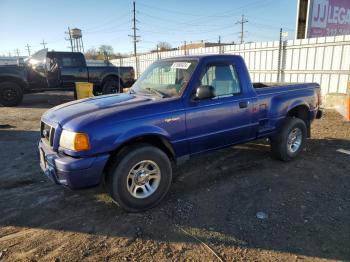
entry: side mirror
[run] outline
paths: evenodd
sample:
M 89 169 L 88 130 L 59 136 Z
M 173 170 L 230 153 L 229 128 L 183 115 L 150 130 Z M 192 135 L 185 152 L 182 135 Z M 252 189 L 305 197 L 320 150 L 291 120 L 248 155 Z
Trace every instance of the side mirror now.
M 198 87 L 196 91 L 195 99 L 198 100 L 210 99 L 215 97 L 215 90 L 213 86 L 207 85 L 202 85 Z

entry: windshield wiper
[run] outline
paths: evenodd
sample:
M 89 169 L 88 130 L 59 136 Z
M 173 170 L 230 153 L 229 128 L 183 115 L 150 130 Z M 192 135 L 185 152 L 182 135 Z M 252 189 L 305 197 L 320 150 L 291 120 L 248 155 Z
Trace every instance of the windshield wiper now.
M 149 91 L 161 97 L 162 98 L 169 97 L 169 95 L 163 92 L 156 89 L 150 88 L 145 88 L 145 90 Z

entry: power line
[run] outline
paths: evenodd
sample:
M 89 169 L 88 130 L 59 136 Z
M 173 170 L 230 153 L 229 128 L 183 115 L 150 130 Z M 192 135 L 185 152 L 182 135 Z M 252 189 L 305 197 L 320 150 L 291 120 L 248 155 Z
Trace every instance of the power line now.
M 31 51 L 30 46 L 28 43 L 25 47 L 26 47 L 28 54 L 29 57 L 31 55 Z
M 276 25 L 264 24 L 255 22 L 255 20 L 254 18 L 252 22 L 252 20 L 251 18 L 249 22 L 254 25 L 258 27 L 263 28 L 269 30 L 276 31 L 276 29 L 280 29 L 280 26 Z M 287 27 L 284 26 L 284 30 L 285 29 L 289 31 L 295 31 L 294 29 Z
M 245 43 L 244 42 L 244 32 L 245 34 L 244 28 L 244 24 L 248 22 L 247 18 L 246 20 L 244 16 L 245 15 L 242 15 L 241 20 L 236 22 L 236 24 L 240 24 L 241 26 L 240 41 L 241 44 Z
M 171 28 L 176 29 L 180 27 L 178 25 L 190 26 L 197 27 L 204 27 L 202 26 L 208 27 L 212 27 L 223 26 L 221 25 L 214 24 L 212 23 L 208 24 L 202 23 L 195 23 L 197 24 L 192 23 L 184 22 L 170 19 L 162 17 L 159 17 L 146 13 L 143 11 L 144 12 L 140 12 L 140 14 L 148 17 L 156 21 L 156 24 L 158 27 L 160 19 L 162 22 L 169 23 L 170 23 L 175 26 L 169 28 Z M 183 28 L 179 29 L 182 30 Z M 144 23 L 143 21 L 142 24 Z M 228 24 L 227 26 L 229 26 Z
M 119 30 L 118 27 L 115 27 L 115 29 L 110 31 L 97 31 L 85 33 L 84 31 L 84 34 L 91 35 L 91 34 L 96 35 L 96 34 L 98 35 L 103 34 L 101 35 L 106 34 L 114 34 L 116 33 L 116 29 L 118 29 L 117 33 L 123 32 L 127 32 L 131 29 L 127 29 Z
M 117 24 L 113 23 L 109 23 L 108 25 L 101 27 L 93 29 L 92 29 L 85 31 L 84 29 L 84 33 L 92 34 L 102 32 L 113 30 L 118 29 L 119 32 L 121 27 L 122 28 L 125 25 L 131 22 L 130 21 L 129 19 L 127 20 Z M 119 19 L 118 23 L 120 21 Z
M 86 33 L 87 32 L 97 31 L 101 29 L 103 29 L 107 26 L 108 27 L 116 22 L 118 22 L 122 21 L 124 17 L 127 17 L 130 13 L 130 11 L 126 11 L 128 12 L 124 12 L 118 15 L 119 18 L 122 18 L 117 20 L 114 18 L 116 17 L 110 18 L 104 22 L 100 24 L 98 24 L 92 27 L 84 28 L 84 32 Z M 125 24 L 124 21 L 123 23 L 115 25 L 116 26 Z M 130 20 L 126 21 L 129 22 L 129 21 Z
M 167 28 L 169 29 L 164 28 L 160 29 L 156 29 L 156 31 L 150 30 L 143 30 L 142 28 L 142 32 L 146 32 L 158 34 L 170 33 L 177 32 L 187 33 L 191 33 L 191 35 L 196 34 L 200 34 L 212 32 L 216 32 L 219 30 L 228 29 L 228 26 L 230 25 L 227 25 L 216 28 L 213 28 L 209 30 L 183 30 L 181 27 L 172 29 L 173 28 Z
M 232 15 L 237 14 L 237 11 L 241 9 L 247 9 L 253 6 L 254 6 L 254 10 L 255 9 L 262 7 L 266 7 L 271 0 L 267 0 L 263 1 L 261 0 L 257 0 L 237 7 L 233 10 L 222 12 L 217 13 L 210 15 L 202 15 L 198 14 L 188 13 L 181 12 L 177 10 L 172 10 L 149 5 L 149 4 L 140 3 L 138 4 L 142 6 L 152 10 L 159 10 L 163 12 L 167 12 L 173 14 L 175 13 L 185 15 L 183 16 L 198 17 L 189 21 L 192 22 L 190 21 L 195 21 L 208 20 L 208 18 L 223 18 L 232 17 Z M 177 24 L 180 21 L 176 21 Z

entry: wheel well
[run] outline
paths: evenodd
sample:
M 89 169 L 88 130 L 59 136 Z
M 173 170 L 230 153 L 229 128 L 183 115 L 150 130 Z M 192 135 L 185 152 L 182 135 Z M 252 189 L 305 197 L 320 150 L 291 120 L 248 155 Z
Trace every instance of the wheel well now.
M 124 84 L 123 82 L 118 76 L 114 75 L 108 75 L 103 78 L 101 86 L 103 87 L 103 86 L 107 80 L 115 80 L 119 82 L 119 80 L 121 85 L 123 88 Z
M 175 160 L 175 154 L 174 150 L 172 146 L 167 140 L 167 139 L 161 136 L 155 135 L 146 135 L 135 138 L 134 138 L 124 143 L 120 146 L 114 151 L 112 153 L 106 165 L 106 170 L 110 167 L 112 162 L 130 148 L 137 145 L 138 144 L 148 144 L 158 148 L 164 152 L 168 156 L 170 160 Z
M 309 120 L 309 110 L 306 105 L 301 105 L 292 109 L 288 112 L 287 116 L 292 117 L 296 117 L 302 119 L 306 124 Z
M 0 78 L 0 83 L 5 82 L 13 82 L 17 84 L 24 90 L 24 89 L 27 85 L 22 79 L 11 76 L 3 76 L 1 77 Z
M 300 106 L 295 107 L 288 112 L 287 115 L 289 117 L 295 117 L 300 119 L 304 121 L 307 127 L 308 138 L 309 136 L 310 138 L 310 126 L 309 111 L 308 107 L 304 105 L 300 105 Z

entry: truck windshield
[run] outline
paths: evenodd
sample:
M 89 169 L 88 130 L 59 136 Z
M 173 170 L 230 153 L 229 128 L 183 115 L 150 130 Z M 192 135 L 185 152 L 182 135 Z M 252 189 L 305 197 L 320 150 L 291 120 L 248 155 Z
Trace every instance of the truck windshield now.
M 180 60 L 176 61 L 159 61 L 152 64 L 141 76 L 136 82 L 133 86 L 131 92 L 156 95 L 163 97 L 173 97 L 180 96 L 187 85 L 198 62 L 195 60 Z
M 27 58 L 26 62 L 31 65 L 34 66 L 40 65 L 45 66 L 46 62 L 46 60 L 48 49 L 43 49 L 38 51 L 29 57 Z
M 45 77 L 46 66 L 47 58 L 47 53 L 48 49 L 43 49 L 41 50 L 40 50 L 31 56 L 25 61 L 28 66 L 30 67 L 37 73 L 43 77 Z

